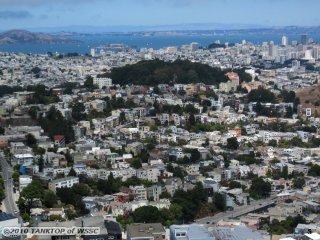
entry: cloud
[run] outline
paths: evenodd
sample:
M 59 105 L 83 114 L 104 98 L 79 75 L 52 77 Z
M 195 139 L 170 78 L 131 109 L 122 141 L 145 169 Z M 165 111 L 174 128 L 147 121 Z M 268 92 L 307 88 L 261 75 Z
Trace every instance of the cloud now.
M 0 19 L 19 19 L 32 18 L 33 16 L 32 14 L 27 11 L 0 11 Z
M 87 4 L 91 3 L 94 1 L 102 1 L 100 2 L 113 1 L 111 0 L 69 0 L 54 0 L 56 1 L 48 0 L 0 0 L 0 6 L 38 6 L 54 4 L 58 3 L 67 4 L 68 4 L 89 3 Z
M 140 4 L 146 5 L 155 4 L 153 3 L 160 4 L 165 4 L 172 7 L 187 7 L 191 5 L 200 5 L 205 4 L 211 1 L 209 0 L 132 0 L 130 1 L 140 2 Z
M 65 5 L 76 4 L 82 4 L 86 3 L 88 4 L 92 4 L 92 2 L 100 2 L 104 3 L 111 2 L 115 2 L 115 0 L 54 0 L 56 1 L 48 0 L 0 0 L 0 6 L 37 6 L 50 5 L 58 3 L 61 3 Z M 129 1 L 134 2 L 145 5 L 156 3 L 162 3 L 167 4 L 170 6 L 182 7 L 192 5 L 197 5 L 202 4 L 208 2 L 210 2 L 210 0 L 126 0 Z M 117 0 L 117 2 L 125 2 L 125 0 Z M 227 1 L 225 0 L 218 0 L 221 1 Z

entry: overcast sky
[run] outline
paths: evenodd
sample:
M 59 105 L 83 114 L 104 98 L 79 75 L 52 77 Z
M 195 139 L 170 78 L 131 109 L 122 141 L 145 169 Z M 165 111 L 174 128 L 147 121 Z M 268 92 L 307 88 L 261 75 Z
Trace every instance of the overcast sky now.
M 318 13 L 320 8 L 320 0 L 0 0 L 0 29 L 18 29 L 42 27 L 55 27 L 80 25 L 106 26 L 109 25 L 164 25 L 175 24 L 212 22 L 219 23 L 254 24 L 270 26 L 299 25 L 320 25 L 320 18 Z

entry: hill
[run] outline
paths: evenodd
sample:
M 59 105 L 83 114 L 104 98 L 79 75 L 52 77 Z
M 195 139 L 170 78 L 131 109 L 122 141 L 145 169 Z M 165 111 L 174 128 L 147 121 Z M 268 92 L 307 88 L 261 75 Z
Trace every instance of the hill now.
M 212 85 L 216 85 L 227 80 L 224 72 L 218 68 L 213 68 L 207 65 L 199 63 L 195 63 L 184 60 L 177 60 L 173 62 L 166 62 L 159 60 L 154 60 L 150 61 L 141 61 L 133 65 L 127 65 L 123 67 L 112 69 L 111 73 L 99 75 L 112 78 L 114 84 L 126 85 L 128 84 L 141 85 L 154 86 L 160 84 L 177 84 L 202 83 Z
M 296 93 L 296 96 L 300 99 L 300 103 L 305 107 L 315 107 L 320 108 L 320 85 L 315 85 L 313 86 L 307 87 L 299 89 Z
M 34 44 L 44 43 L 48 43 L 52 44 L 52 43 L 56 44 L 63 43 L 75 43 L 78 41 L 71 40 L 56 36 L 48 34 L 40 33 L 35 33 L 23 30 L 10 30 L 12 31 L 8 31 L 0 33 L 0 45 L 3 44 L 31 43 Z

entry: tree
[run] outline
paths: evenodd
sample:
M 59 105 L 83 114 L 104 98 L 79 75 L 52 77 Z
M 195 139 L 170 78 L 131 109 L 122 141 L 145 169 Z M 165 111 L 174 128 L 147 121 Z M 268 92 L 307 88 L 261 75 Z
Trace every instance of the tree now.
M 44 160 L 42 154 L 38 160 L 39 172 L 43 172 L 44 164 Z
M 188 119 L 188 123 L 190 127 L 194 126 L 196 123 L 195 117 L 194 114 L 190 114 Z
M 229 188 L 232 189 L 237 188 L 241 188 L 242 186 L 240 182 L 236 181 L 231 181 L 229 184 Z
M 161 94 L 161 91 L 158 86 L 155 86 L 153 89 L 153 93 L 156 94 Z
M 237 150 L 239 146 L 239 144 L 236 137 L 231 137 L 233 138 L 228 138 L 227 141 L 227 148 L 231 149 L 232 150 Z
M 214 192 L 213 202 L 216 208 L 221 211 L 225 211 L 226 209 L 226 201 L 224 195 L 220 193 L 216 192 L 215 194 Z
M 172 174 L 173 172 L 173 177 L 177 177 L 181 179 L 183 179 L 185 174 L 183 170 L 182 171 L 181 167 L 177 166 L 178 167 L 173 167 L 171 163 L 167 164 L 167 171 L 171 172 Z
M 41 116 L 38 120 L 40 125 L 44 130 L 51 138 L 56 135 L 64 135 L 66 140 L 66 144 L 74 140 L 74 136 L 73 125 L 72 121 L 69 121 L 65 119 L 64 118 L 61 114 L 61 112 L 57 110 L 54 106 L 52 106 L 47 113 L 45 118 Z
M 275 102 L 275 96 L 270 90 L 260 87 L 257 89 L 255 89 L 249 92 L 249 93 L 247 96 L 249 102 L 264 102 L 271 103 Z
M 293 109 L 291 106 L 287 108 L 286 111 L 285 117 L 288 118 L 292 118 L 294 111 L 293 113 Z
M 57 197 L 55 193 L 49 190 L 46 190 L 44 193 L 43 201 L 44 205 L 48 208 L 52 208 L 57 202 Z
M 5 128 L 4 128 L 0 126 L 0 135 L 4 135 L 5 131 Z
M 41 69 L 40 68 L 36 66 L 37 67 L 33 67 L 30 71 L 31 73 L 35 74 L 35 75 L 40 73 L 41 71 Z
M 44 154 L 45 154 L 46 150 L 45 149 L 40 147 L 36 144 L 32 146 L 32 150 L 35 155 L 40 155 L 40 156 Z
M 284 102 L 288 103 L 292 102 L 293 103 L 295 101 L 296 95 L 294 91 L 288 91 L 285 90 L 281 91 L 281 97 L 282 97 Z
M 33 205 L 35 199 L 43 199 L 44 194 L 44 190 L 42 186 L 40 181 L 34 180 L 32 182 L 21 191 L 20 198 L 19 200 L 20 204 L 19 204 L 22 211 L 20 212 L 29 212 L 31 208 Z
M 305 180 L 304 177 L 296 177 L 298 178 L 294 178 L 292 182 L 293 184 L 293 188 L 300 189 L 302 189 L 303 188 L 305 184 Z
M 13 179 L 15 183 L 19 182 L 19 178 L 20 174 L 18 171 L 16 171 L 12 173 L 12 179 Z
M 125 112 L 122 111 L 119 116 L 119 120 L 121 124 L 125 123 L 126 121 L 126 119 Z
M 193 162 L 199 161 L 201 157 L 201 156 L 200 152 L 196 149 L 193 149 L 189 152 L 191 152 L 191 155 L 190 160 Z
M 72 110 L 72 116 L 74 120 L 79 121 L 84 120 L 86 119 L 85 108 L 84 104 L 82 102 L 76 101 L 78 102 L 73 103 L 71 108 Z
M 205 189 L 203 187 L 201 183 L 197 183 L 194 188 L 194 189 L 186 191 L 180 190 L 175 191 L 175 192 L 172 198 L 172 203 L 174 204 L 178 204 L 182 209 L 182 214 L 180 219 L 178 219 L 182 222 L 188 222 L 193 221 L 196 215 L 200 210 L 202 205 L 206 203 L 207 203 L 207 193 Z
M 75 194 L 82 197 L 89 196 L 91 192 L 91 190 L 87 185 L 82 183 L 77 183 L 79 184 L 74 184 L 71 189 L 73 192 Z
M 133 212 L 133 216 L 134 222 L 141 223 L 154 223 L 161 222 L 161 216 L 159 211 L 157 207 L 151 206 L 145 206 L 138 208 Z
M 313 165 L 312 164 L 308 172 L 309 177 L 310 176 L 315 176 L 313 177 L 320 176 L 320 166 L 316 164 Z
M 305 218 L 300 215 L 298 215 L 295 217 L 289 216 L 284 220 L 280 222 L 277 220 L 276 219 L 271 222 L 270 227 L 270 232 L 277 235 L 288 234 L 292 233 L 296 227 L 299 223 L 303 224 L 307 222 L 306 221 Z
M 132 224 L 134 222 L 132 216 L 131 216 L 127 214 L 125 215 L 118 215 L 116 218 L 116 220 L 123 228 L 125 230 L 127 225 Z
M 177 60 L 173 62 L 167 62 L 157 59 L 150 61 L 141 61 L 137 63 L 118 68 L 113 68 L 110 73 L 106 73 L 101 76 L 105 77 L 109 77 L 113 80 L 114 84 L 126 85 L 127 84 L 139 85 L 156 86 L 160 84 L 173 84 L 178 83 L 185 84 L 202 82 L 203 83 L 213 85 L 217 85 L 221 82 L 226 82 L 227 78 L 224 71 L 218 68 L 213 68 L 207 65 L 186 60 Z
M 171 197 L 170 193 L 166 191 L 165 191 L 161 193 L 159 197 L 161 199 L 170 199 Z
M 70 173 L 69 171 L 68 176 L 71 176 L 76 177 L 77 175 L 77 174 L 73 167 L 70 169 Z
M 30 215 L 26 212 L 25 212 L 22 217 L 23 219 L 23 221 L 28 222 L 30 221 Z
M 140 159 L 136 158 L 134 159 L 133 160 L 130 165 L 132 167 L 136 169 L 138 169 L 142 167 L 142 164 Z
M 84 83 L 84 87 L 90 90 L 94 90 L 94 89 L 98 88 L 95 84 L 94 86 L 94 81 L 93 77 L 88 75 L 87 77 L 86 75 L 86 79 Z
M 74 206 L 76 205 L 76 200 L 81 196 L 77 196 L 71 188 L 67 188 L 63 187 L 64 188 L 59 188 L 56 190 L 56 194 L 60 201 L 66 204 L 70 204 Z
M 277 141 L 273 139 L 269 141 L 268 145 L 274 147 L 278 146 L 277 145 Z
M 250 192 L 249 190 L 251 197 L 252 197 L 256 199 L 265 198 L 269 196 L 271 191 L 271 185 L 270 183 L 265 181 L 264 179 L 260 177 L 260 178 L 257 177 L 253 179 L 252 182 L 250 189 Z
M 30 134 L 28 134 L 25 136 L 26 140 L 27 147 L 28 146 L 30 147 L 37 143 L 37 141 L 34 135 L 29 133 Z

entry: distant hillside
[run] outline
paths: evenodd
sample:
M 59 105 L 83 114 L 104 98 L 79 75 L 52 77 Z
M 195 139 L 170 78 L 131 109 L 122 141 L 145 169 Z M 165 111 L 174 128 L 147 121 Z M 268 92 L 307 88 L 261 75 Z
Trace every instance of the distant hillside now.
M 12 31 L 8 31 L 0 33 L 0 45 L 3 44 L 7 44 L 28 43 L 32 43 L 36 44 L 43 43 L 56 43 L 54 44 L 61 43 L 74 43 L 79 42 L 73 40 L 65 39 L 61 37 L 55 36 L 49 34 L 39 33 L 35 33 L 23 30 L 10 30 Z
M 213 68 L 207 65 L 199 63 L 193 63 L 189 61 L 176 60 L 175 62 L 166 62 L 159 60 L 153 60 L 151 61 L 141 61 L 136 64 L 112 69 L 111 73 L 104 74 L 100 76 L 106 76 L 112 78 L 113 83 L 123 85 L 129 84 L 153 86 L 160 84 L 175 84 L 179 83 L 183 84 L 194 83 L 203 83 L 212 85 L 216 85 L 227 80 L 225 73 L 218 68 Z
M 296 93 L 296 96 L 299 97 L 300 101 L 301 104 L 305 107 L 316 107 L 320 108 L 320 85 L 314 85 L 316 86 L 312 86 L 304 88 L 299 89 Z

